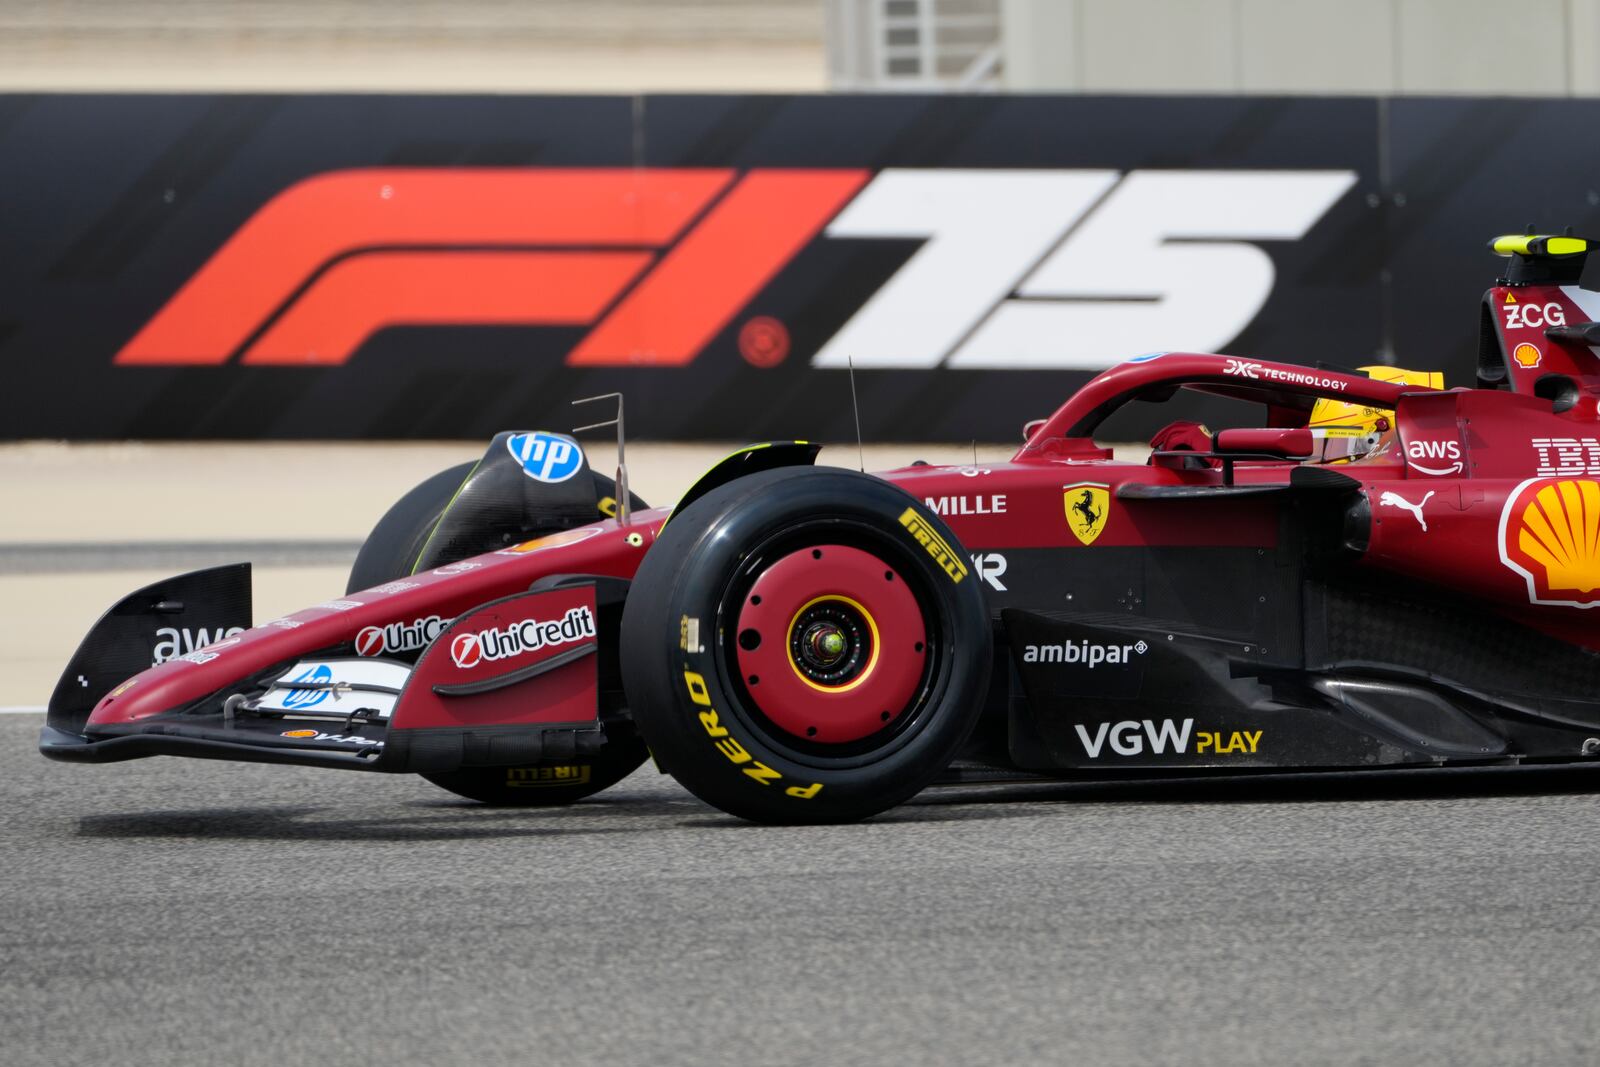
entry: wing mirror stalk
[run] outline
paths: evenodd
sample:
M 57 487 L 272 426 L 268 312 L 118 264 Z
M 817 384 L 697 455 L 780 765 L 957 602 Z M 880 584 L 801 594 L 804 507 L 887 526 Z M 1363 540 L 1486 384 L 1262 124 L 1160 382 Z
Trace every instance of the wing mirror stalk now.
M 1170 456 L 1220 459 L 1222 463 L 1223 485 L 1231 487 L 1234 483 L 1234 462 L 1243 459 L 1261 460 L 1284 459 L 1303 460 L 1311 457 L 1315 450 L 1315 440 L 1311 430 L 1306 427 L 1292 428 L 1224 429 L 1214 435 L 1211 453 L 1202 453 L 1185 450 L 1155 454 L 1161 457 Z

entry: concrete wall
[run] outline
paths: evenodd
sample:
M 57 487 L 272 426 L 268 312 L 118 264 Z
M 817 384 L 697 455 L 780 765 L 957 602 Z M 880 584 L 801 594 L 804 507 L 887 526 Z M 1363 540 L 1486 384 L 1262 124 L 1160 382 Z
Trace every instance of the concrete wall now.
M 487 91 L 491 92 L 810 91 L 826 88 L 822 0 L 0 0 L 0 91 L 38 90 L 93 91 Z
M 1600 95 L 1600 0 L 1316 0 L 1002 0 L 1003 85 L 1007 90 L 1096 92 L 1455 93 L 1530 95 Z

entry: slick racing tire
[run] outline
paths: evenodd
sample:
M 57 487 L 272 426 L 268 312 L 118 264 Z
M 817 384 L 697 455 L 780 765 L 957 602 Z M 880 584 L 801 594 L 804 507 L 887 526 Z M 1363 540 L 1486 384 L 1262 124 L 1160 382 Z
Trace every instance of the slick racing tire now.
M 624 609 L 620 648 L 630 709 L 656 760 L 695 795 L 730 814 L 764 823 L 826 823 L 862 819 L 910 799 L 950 763 L 982 711 L 993 653 L 988 611 L 963 549 L 943 523 L 895 485 L 856 472 L 806 467 L 754 474 L 714 490 L 670 518 L 639 568 Z
M 458 795 L 487 804 L 502 806 L 555 806 L 569 804 L 603 790 L 627 777 L 644 762 L 649 752 L 636 736 L 611 739 L 595 755 L 571 758 L 558 765 L 472 768 L 421 775 L 425 780 Z M 409 575 L 436 524 L 476 464 L 469 462 L 447 469 L 422 482 L 393 505 L 379 521 L 357 554 L 347 586 L 349 593 Z M 616 483 L 606 476 L 593 472 L 597 498 L 603 502 L 613 497 Z M 636 497 L 630 497 L 631 505 L 639 510 L 646 506 Z
M 350 593 L 410 575 L 429 537 L 449 503 L 475 467 L 476 462 L 467 462 L 440 472 L 420 483 L 393 505 L 380 519 L 359 550 L 348 579 L 346 592 Z

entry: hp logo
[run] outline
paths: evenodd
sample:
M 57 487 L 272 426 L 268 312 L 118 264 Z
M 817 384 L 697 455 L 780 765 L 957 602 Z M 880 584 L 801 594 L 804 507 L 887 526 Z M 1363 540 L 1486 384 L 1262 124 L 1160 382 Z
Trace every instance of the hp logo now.
M 313 707 L 323 702 L 331 691 L 326 688 L 312 688 L 308 689 L 292 689 L 283 698 L 283 707 L 290 709 L 299 709 Z M 332 679 L 332 670 L 325 664 L 319 664 L 304 671 L 289 682 L 329 683 Z
M 543 482 L 552 483 L 564 481 L 576 474 L 583 462 L 583 455 L 579 446 L 575 441 L 565 436 L 543 432 L 512 433 L 507 442 L 508 450 L 519 463 L 527 476 Z

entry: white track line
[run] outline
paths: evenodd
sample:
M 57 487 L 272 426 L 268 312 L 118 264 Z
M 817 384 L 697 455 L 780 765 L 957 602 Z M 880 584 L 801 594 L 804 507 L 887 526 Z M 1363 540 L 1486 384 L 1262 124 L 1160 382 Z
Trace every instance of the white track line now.
M 42 706 L 0 706 L 0 715 L 43 714 L 47 709 Z

